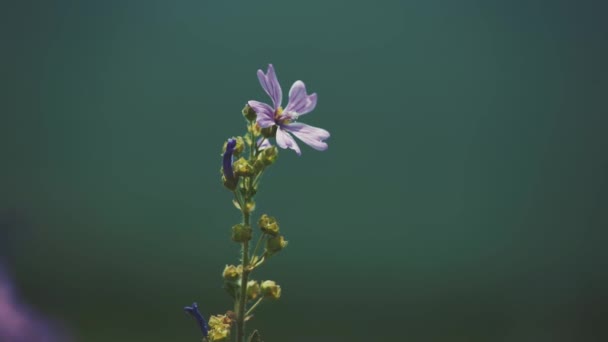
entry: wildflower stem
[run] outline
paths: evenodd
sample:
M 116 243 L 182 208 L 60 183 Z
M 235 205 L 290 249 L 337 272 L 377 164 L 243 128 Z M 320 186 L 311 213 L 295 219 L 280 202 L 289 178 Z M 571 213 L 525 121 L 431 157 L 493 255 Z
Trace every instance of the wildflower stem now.
M 264 233 L 262 234 L 261 234 L 257 242 L 252 254 L 252 258 L 256 257 L 257 253 L 257 251 L 263 238 L 264 238 L 266 234 Z
M 252 270 L 262 265 L 266 260 L 267 253 L 265 252 L 252 266 Z
M 242 265 L 243 269 L 241 277 L 241 281 L 240 294 L 238 297 L 239 303 L 238 305 L 236 330 L 237 330 L 236 342 L 243 342 L 245 335 L 245 320 L 244 322 L 246 308 L 247 292 L 247 286 L 249 271 L 248 267 L 249 261 L 249 242 L 243 242 L 242 255 Z M 245 208 L 242 210 L 243 216 L 243 224 L 250 227 L 250 215 Z
M 256 188 L 262 175 L 263 175 L 264 170 L 262 169 L 256 176 L 253 181 L 253 185 L 251 185 L 255 188 Z
M 263 301 L 264 297 L 260 297 L 253 306 L 251 306 L 245 315 L 245 316 L 249 316 L 259 304 Z
M 233 193 L 237 202 L 239 205 L 241 209 L 242 211 L 243 209 L 241 208 L 244 208 L 244 204 L 240 197 L 238 193 L 239 192 L 235 190 L 234 192 L 233 190 Z
M 250 152 L 249 159 L 251 163 L 257 153 L 257 145 L 254 140 L 253 125 L 254 124 L 250 123 L 248 129 L 250 136 Z M 255 146 L 255 150 L 254 148 Z

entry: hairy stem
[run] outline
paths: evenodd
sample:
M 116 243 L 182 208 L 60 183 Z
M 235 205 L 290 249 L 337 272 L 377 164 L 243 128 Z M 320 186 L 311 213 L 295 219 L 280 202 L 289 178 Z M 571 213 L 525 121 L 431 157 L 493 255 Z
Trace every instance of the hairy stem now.
M 263 301 L 264 297 L 262 297 L 258 299 L 254 305 L 252 305 L 246 313 L 245 316 L 246 316 L 250 315 L 259 304 Z
M 265 233 L 264 233 L 259 236 L 261 237 L 259 237 L 252 254 L 252 258 L 255 258 L 257 256 L 257 252 L 259 248 L 260 244 L 262 240 L 265 235 Z M 258 260 L 259 262 L 259 259 Z
M 244 242 L 242 249 L 242 265 L 243 269 L 241 277 L 241 283 L 240 294 L 238 297 L 239 302 L 238 306 L 236 328 L 237 334 L 235 342 L 243 342 L 245 337 L 245 321 L 244 321 L 246 309 L 247 293 L 247 286 L 249 271 L 248 265 L 249 263 L 249 242 Z M 243 210 L 243 224 L 250 227 L 250 218 L 249 213 Z

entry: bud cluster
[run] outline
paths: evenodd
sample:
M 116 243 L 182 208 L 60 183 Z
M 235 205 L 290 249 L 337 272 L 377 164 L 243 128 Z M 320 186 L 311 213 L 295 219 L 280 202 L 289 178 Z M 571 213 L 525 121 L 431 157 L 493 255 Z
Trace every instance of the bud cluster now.
M 224 159 L 223 166 L 221 170 L 222 178 L 222 182 L 230 191 L 235 191 L 240 182 L 241 188 L 250 191 L 255 191 L 257 186 L 256 182 L 265 169 L 276 162 L 278 155 L 278 148 L 269 144 L 267 139 L 275 134 L 265 129 L 261 128 L 255 121 L 256 115 L 252 108 L 247 104 L 242 112 L 248 123 L 246 135 L 231 138 L 224 144 L 222 152 Z M 245 149 L 249 149 L 249 156 L 247 159 L 244 155 Z M 249 184 L 244 184 L 245 180 L 249 180 Z M 276 134 L 276 127 L 274 127 L 275 132 Z
M 210 328 L 208 338 L 209 342 L 214 342 L 225 341 L 229 339 L 232 322 L 231 318 L 225 315 L 213 315 L 209 317 L 209 322 L 208 324 Z
M 277 221 L 274 217 L 263 214 L 258 221 L 258 225 L 263 233 L 268 235 L 265 248 L 266 252 L 265 255 L 269 257 L 285 248 L 288 243 L 283 236 L 279 234 L 279 225 Z

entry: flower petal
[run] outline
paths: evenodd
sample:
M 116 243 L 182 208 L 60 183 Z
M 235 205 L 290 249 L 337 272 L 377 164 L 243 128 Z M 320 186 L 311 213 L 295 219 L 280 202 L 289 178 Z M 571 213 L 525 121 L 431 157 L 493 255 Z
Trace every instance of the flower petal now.
M 277 127 L 276 137 L 276 141 L 278 146 L 285 149 L 288 148 L 294 150 L 298 155 L 299 156 L 302 154 L 298 145 L 291 135 L 285 131 L 280 127 Z
M 191 305 L 193 306 L 188 306 L 184 307 L 184 311 L 191 315 L 197 322 L 198 323 L 202 333 L 204 337 L 208 337 L 209 328 L 206 321 L 205 320 L 199 311 L 197 303 L 196 302 Z
M 281 106 L 282 98 L 282 90 L 277 78 L 273 65 L 269 63 L 268 69 L 265 75 L 262 70 L 258 70 L 257 75 L 261 85 L 265 91 L 271 98 L 274 105 L 274 110 Z
M 283 126 L 284 130 L 288 131 L 294 135 L 299 139 L 311 147 L 317 150 L 322 151 L 326 150 L 329 146 L 323 140 L 330 138 L 330 133 L 326 130 L 305 124 L 296 122 L 297 123 L 291 123 Z
M 259 138 L 257 142 L 258 150 L 262 151 L 261 150 L 271 147 L 272 145 L 268 139 L 266 138 Z
M 275 124 L 274 115 L 274 109 L 267 104 L 252 100 L 248 102 L 249 106 L 256 112 L 257 116 L 256 120 L 259 126 L 263 128 L 269 127 Z
M 285 109 L 285 112 L 295 112 L 299 115 L 306 114 L 310 112 L 316 107 L 317 101 L 317 94 L 315 93 L 307 96 L 305 85 L 303 82 L 298 80 L 292 86 L 289 93 L 289 100 L 288 104 Z
M 223 169 L 224 176 L 228 182 L 236 182 L 232 167 L 233 161 L 233 156 L 234 150 L 236 146 L 236 142 L 237 142 L 235 138 L 230 138 L 227 142 L 225 151 L 223 155 L 223 166 L 222 171 Z

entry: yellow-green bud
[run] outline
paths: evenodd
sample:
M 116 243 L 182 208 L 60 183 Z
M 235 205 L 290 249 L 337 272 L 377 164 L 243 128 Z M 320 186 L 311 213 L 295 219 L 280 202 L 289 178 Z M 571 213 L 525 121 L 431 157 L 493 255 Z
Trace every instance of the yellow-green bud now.
M 237 137 L 236 138 L 236 144 L 233 155 L 237 157 L 244 151 L 245 145 L 243 137 L 239 136 Z
M 247 284 L 247 296 L 248 300 L 254 300 L 260 295 L 261 291 L 260 285 L 257 281 L 253 280 L 249 280 Z
M 238 178 L 228 179 L 223 175 L 221 176 L 223 185 L 230 190 L 234 191 L 236 189 L 238 181 Z
M 234 174 L 237 176 L 244 176 L 244 177 L 253 175 L 254 170 L 253 166 L 244 158 L 242 157 L 233 163 Z
M 223 278 L 228 281 L 234 281 L 238 279 L 242 273 L 242 265 L 237 266 L 231 265 L 226 265 L 226 266 L 223 272 Z
M 253 164 L 254 172 L 255 174 L 259 174 L 265 167 L 264 163 L 260 160 L 261 153 L 260 153 L 257 158 L 254 162 Z
M 233 155 L 233 156 L 238 157 L 244 150 L 245 146 L 245 142 L 243 138 L 244 137 L 239 136 L 233 139 L 237 140 L 236 141 L 236 144 L 234 148 Z M 227 143 L 226 141 L 223 146 L 222 153 L 222 154 L 226 151 Z
M 261 131 L 262 135 L 267 138 L 275 137 L 276 135 L 277 130 L 277 126 L 275 125 L 265 128 L 262 128 Z
M 261 134 L 261 127 L 256 123 L 253 124 L 248 126 L 248 132 L 254 135 L 255 138 Z
M 251 240 L 252 236 L 252 230 L 250 226 L 246 226 L 242 224 L 238 224 L 232 227 L 232 240 L 236 242 L 246 242 Z
M 287 246 L 288 242 L 283 239 L 285 238 L 281 235 L 277 235 L 269 238 L 266 243 L 266 251 L 271 255 L 280 251 Z
M 275 146 L 271 146 L 261 151 L 258 156 L 256 162 L 259 161 L 265 166 L 268 166 L 272 164 L 277 160 L 278 154 L 278 148 Z
M 256 206 L 256 204 L 254 200 L 250 200 L 245 203 L 245 212 L 250 213 L 254 211 Z
M 243 115 L 246 119 L 250 121 L 254 121 L 257 117 L 257 115 L 255 111 L 247 104 L 246 104 L 242 111 Z
M 219 342 L 228 341 L 230 334 L 230 329 L 226 328 L 214 328 L 209 331 L 207 338 L 210 342 Z
M 208 325 L 210 329 L 207 337 L 210 342 L 226 341 L 229 338 L 232 321 L 230 318 L 225 315 L 213 315 L 209 317 Z
M 274 236 L 278 235 L 279 231 L 279 227 L 278 223 L 275 218 L 267 215 L 268 214 L 263 214 L 260 218 L 258 222 L 259 227 L 260 227 L 263 232 L 271 235 Z
M 266 280 L 268 281 L 263 281 L 261 285 L 261 291 L 264 296 L 268 298 L 274 299 L 276 300 L 280 298 L 281 294 L 281 287 L 271 280 Z

